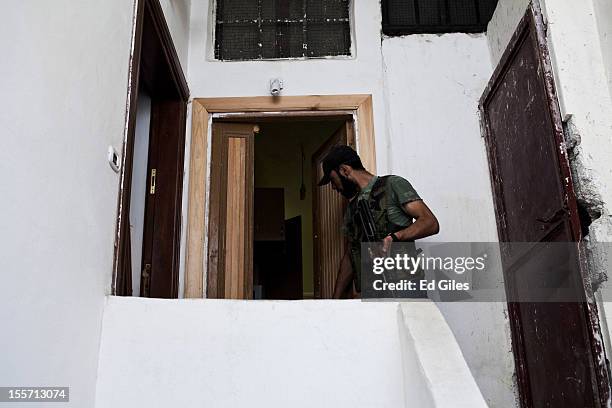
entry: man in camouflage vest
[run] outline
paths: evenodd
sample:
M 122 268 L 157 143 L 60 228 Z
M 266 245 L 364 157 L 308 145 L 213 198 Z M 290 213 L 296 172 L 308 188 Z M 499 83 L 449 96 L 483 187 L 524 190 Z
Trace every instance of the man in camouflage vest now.
M 341 262 L 335 286 L 333 297 L 339 299 L 351 288 L 354 281 L 356 293 L 361 293 L 360 281 L 361 257 L 361 242 L 365 241 L 361 225 L 356 219 L 357 208 L 359 200 L 366 200 L 371 210 L 380 240 L 383 244 L 383 251 L 387 250 L 391 242 L 413 242 L 417 239 L 437 234 L 440 228 L 437 219 L 409 182 L 400 176 L 392 175 L 379 177 L 370 173 L 364 168 L 358 155 L 351 147 L 342 145 L 332 148 L 322 162 L 323 176 L 318 184 L 321 186 L 331 182 L 332 188 L 350 201 L 344 217 L 343 231 L 347 239 L 346 250 Z

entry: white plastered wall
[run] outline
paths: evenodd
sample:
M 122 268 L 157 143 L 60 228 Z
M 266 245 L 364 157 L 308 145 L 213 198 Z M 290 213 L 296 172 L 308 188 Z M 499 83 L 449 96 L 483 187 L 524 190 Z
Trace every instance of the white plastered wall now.
M 34 0 L 7 4 L 3 7 L 0 40 L 3 57 L 0 69 L 2 148 L 0 152 L 1 193 L 0 208 L 0 229 L 2 233 L 2 283 L 0 287 L 0 321 L 2 325 L 0 340 L 0 383 L 4 386 L 70 386 L 70 407 L 93 407 L 101 321 L 104 297 L 110 290 L 119 178 L 107 163 L 107 149 L 110 144 L 121 152 L 124 130 L 133 5 L 132 1 L 114 0 L 50 1 Z
M 189 47 L 189 29 L 191 0 L 159 0 L 175 47 L 183 70 L 186 76 L 187 72 Z
M 442 231 L 436 240 L 475 241 L 497 241 L 497 236 L 485 151 L 478 124 L 477 101 L 492 71 L 486 38 L 482 35 L 415 36 L 381 40 L 380 2 L 354 2 L 352 9 L 354 57 L 347 59 L 330 59 L 230 62 L 215 61 L 211 57 L 213 27 L 210 22 L 213 5 L 210 0 L 193 0 L 191 7 L 191 28 L 188 77 L 192 97 L 269 96 L 268 82 L 272 78 L 280 77 L 286 85 L 282 95 L 348 94 L 364 93 L 373 95 L 378 174 L 397 173 L 411 180 L 442 221 Z M 494 406 L 511 406 L 515 401 L 513 375 L 514 371 L 505 306 L 501 303 L 439 305 L 458 341 L 485 399 Z
M 599 35 L 601 48 L 607 76 L 609 90 L 612 92 L 612 3 L 608 0 L 594 0 L 593 2 Z
M 430 408 L 437 407 L 478 408 L 487 406 L 443 317 L 432 302 L 396 303 L 325 300 L 317 301 L 268 301 L 135 299 L 122 297 L 109 297 L 105 309 L 96 402 L 96 408 L 153 406 L 204 407 L 340 407 Z
M 488 25 L 486 36 L 488 40 L 493 68 L 497 65 L 519 22 L 524 15 L 531 0 L 498 0 L 498 4 L 491 20 Z

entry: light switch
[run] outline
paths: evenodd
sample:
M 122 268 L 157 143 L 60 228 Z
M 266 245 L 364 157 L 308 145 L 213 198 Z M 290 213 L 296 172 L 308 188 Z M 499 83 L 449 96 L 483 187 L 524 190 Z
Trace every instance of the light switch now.
M 111 168 L 117 173 L 119 173 L 120 169 L 120 160 L 119 155 L 115 148 L 113 146 L 109 146 L 108 151 L 108 161 Z

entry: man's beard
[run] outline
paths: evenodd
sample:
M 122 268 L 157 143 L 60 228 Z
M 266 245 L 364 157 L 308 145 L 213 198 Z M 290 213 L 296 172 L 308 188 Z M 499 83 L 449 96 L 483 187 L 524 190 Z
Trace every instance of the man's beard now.
M 342 186 L 342 190 L 340 191 L 343 196 L 350 200 L 351 199 L 358 193 L 358 185 L 342 175 L 338 174 L 341 181 Z

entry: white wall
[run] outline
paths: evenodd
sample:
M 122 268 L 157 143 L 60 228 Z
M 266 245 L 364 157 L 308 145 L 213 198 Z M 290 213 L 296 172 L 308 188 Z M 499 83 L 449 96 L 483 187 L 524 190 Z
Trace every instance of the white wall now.
M 442 36 L 432 35 L 414 35 L 384 39 L 382 47 L 388 108 L 388 121 L 392 151 L 393 171 L 408 178 L 438 217 L 441 227 L 440 234 L 431 240 L 446 242 L 494 242 L 498 240 L 485 146 L 480 131 L 478 113 L 478 101 L 492 73 L 486 36 L 482 35 L 451 34 Z M 492 406 L 508 407 L 515 405 L 514 366 L 505 304 L 500 303 L 442 303 L 438 304 L 453 331 L 484 396 Z M 503 286 L 503 277 L 497 276 L 496 281 Z
M 110 286 L 119 177 L 107 164 L 107 147 L 112 144 L 120 152 L 123 137 L 133 6 L 131 1 L 115 0 L 99 1 L 31 0 L 4 6 L 0 31 L 0 47 L 4 53 L 0 69 L 0 125 L 3 146 L 0 150 L 2 255 L 0 259 L 3 281 L 0 287 L 0 320 L 2 327 L 0 338 L 0 385 L 70 386 L 70 406 L 85 407 L 93 405 L 101 319 L 105 293 Z
M 487 406 L 472 377 L 454 338 L 438 309 L 430 302 L 418 302 L 402 305 L 390 302 L 335 301 L 329 300 L 301 301 L 163 300 L 109 297 L 105 308 L 96 402 L 96 408 L 153 406 L 204 407 L 382 407 L 431 408 L 435 407 L 474 408 Z
M 442 226 L 436 241 L 497 241 L 496 225 L 484 142 L 481 136 L 478 114 L 478 101 L 492 72 L 485 35 L 450 34 L 441 36 L 433 35 L 416 35 L 384 39 L 382 48 L 388 109 L 387 120 L 391 142 L 393 170 L 409 179 L 428 204 L 433 207 Z
M 498 5 L 491 20 L 488 25 L 486 34 L 489 44 L 493 68 L 497 65 L 518 24 L 523 16 L 531 0 L 498 0 Z
M 156 300 L 110 297 L 105 310 L 96 403 L 96 408 L 153 406 L 200 407 L 400 407 L 404 405 L 402 367 L 397 321 L 397 304 L 332 301 L 293 301 Z
M 179 58 L 183 72 L 187 75 L 189 44 L 189 34 L 190 12 L 191 0 L 160 0 L 163 12 Z
M 138 96 L 132 171 L 131 197 L 130 200 L 130 233 L 132 265 L 132 296 L 140 296 L 140 283 L 142 263 L 142 252 L 145 210 L 148 183 L 147 176 L 148 163 L 149 135 L 151 115 L 151 97 L 141 89 Z
M 600 41 L 601 50 L 607 77 L 609 90 L 612 94 L 612 3 L 608 0 L 593 0 Z

